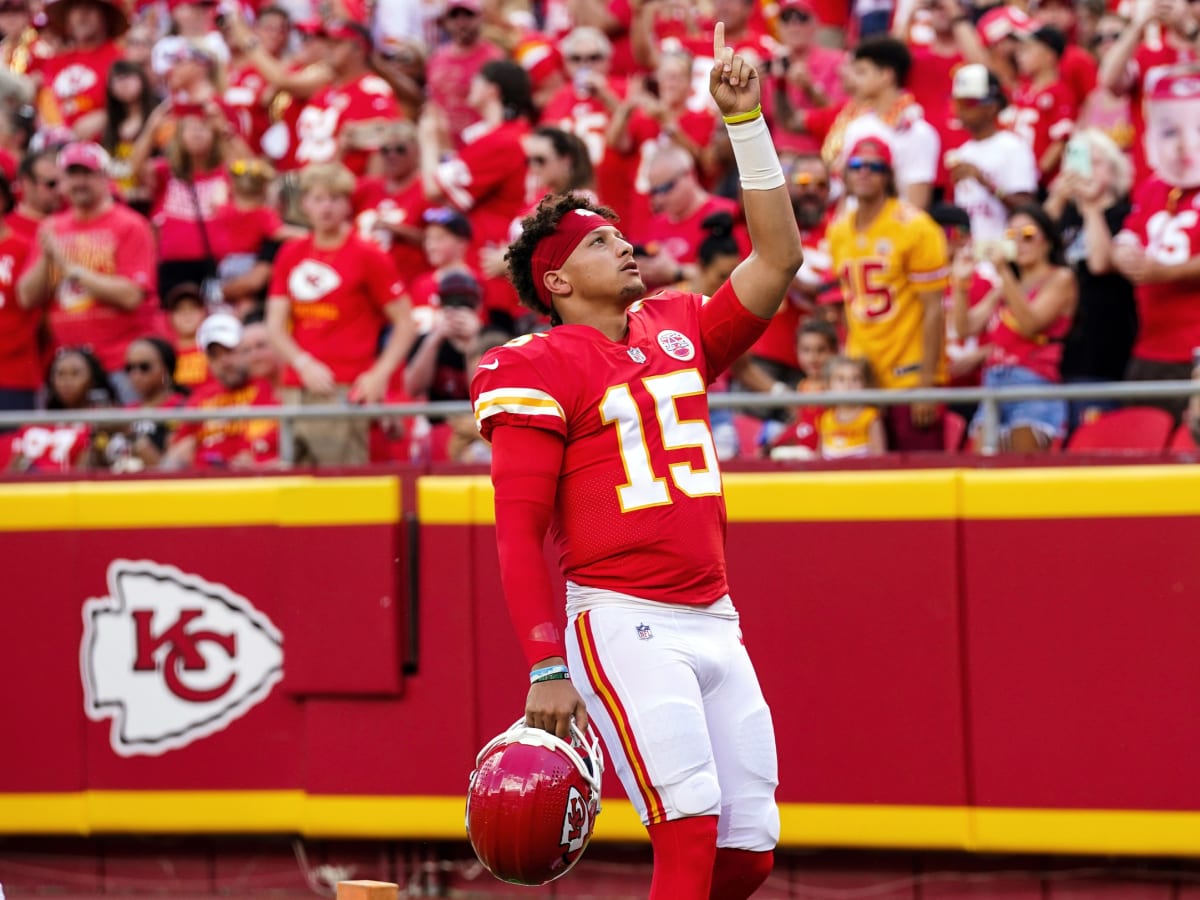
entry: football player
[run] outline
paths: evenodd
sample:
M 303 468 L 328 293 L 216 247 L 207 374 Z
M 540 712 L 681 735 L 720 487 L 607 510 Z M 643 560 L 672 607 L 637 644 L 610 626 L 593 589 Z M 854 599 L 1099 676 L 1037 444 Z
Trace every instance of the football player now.
M 669 289 L 644 298 L 645 287 L 630 244 L 615 225 L 610 211 L 576 195 L 551 195 L 530 215 L 506 255 L 512 280 L 524 304 L 551 318 L 550 331 L 520 337 L 484 355 L 473 378 L 472 397 L 480 433 L 492 442 L 497 538 L 504 593 L 531 672 L 525 723 L 566 739 L 591 718 L 603 737 L 626 791 L 648 828 L 655 858 L 650 898 L 746 898 L 770 873 L 779 830 L 776 754 L 771 716 L 740 634 L 737 611 L 728 592 L 724 550 L 725 508 L 705 389 L 764 332 L 803 260 L 799 232 L 773 140 L 761 115 L 759 74 L 725 42 L 723 23 L 715 26 L 710 92 L 724 118 L 737 162 L 753 250 L 711 298 Z M 551 580 L 540 562 L 547 532 L 556 540 L 567 588 L 567 634 L 556 628 Z

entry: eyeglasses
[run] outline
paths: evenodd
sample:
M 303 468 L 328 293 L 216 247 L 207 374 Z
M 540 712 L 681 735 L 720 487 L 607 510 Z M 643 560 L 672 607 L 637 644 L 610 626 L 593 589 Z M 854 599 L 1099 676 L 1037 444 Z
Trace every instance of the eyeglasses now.
M 538 167 L 546 165 L 548 161 L 548 157 L 535 155 L 526 158 L 527 165 L 532 166 L 538 166 Z
M 830 188 L 828 180 L 816 178 L 811 172 L 796 172 L 791 178 L 793 184 L 803 187 L 810 187 L 817 190 L 821 190 Z
M 379 147 L 379 152 L 382 154 L 408 155 L 410 147 L 406 144 L 396 144 L 392 145 L 384 145 Z
M 1092 46 L 1098 46 L 1107 42 L 1115 41 L 1121 36 L 1121 32 L 1110 32 L 1106 33 L 1102 32 L 1098 32 L 1092 37 L 1091 42 Z
M 874 174 L 884 174 L 889 172 L 891 167 L 885 162 L 881 160 L 866 160 L 859 157 L 851 157 L 846 164 L 847 171 L 856 171 L 865 170 Z
M 607 59 L 606 55 L 599 53 L 581 55 L 569 55 L 565 58 L 569 63 L 576 64 L 598 64 L 603 62 Z
M 652 196 L 662 196 L 674 189 L 683 176 L 678 175 L 665 182 L 649 187 L 648 194 Z
M 125 363 L 124 367 L 124 371 L 128 374 L 136 371 L 143 374 L 149 374 L 153 369 L 155 363 L 144 361 L 130 361 Z
M 1007 239 L 1014 240 L 1019 239 L 1024 242 L 1031 242 L 1042 235 L 1038 227 L 1034 225 L 1026 225 L 1018 229 L 1010 228 L 1006 230 L 1005 235 Z
M 47 179 L 39 179 L 35 178 L 34 181 L 37 186 L 53 190 L 57 188 L 59 184 L 59 180 L 55 178 Z M 0 11 L 4 11 L 1 8 Z
M 787 23 L 808 23 L 812 21 L 812 15 L 806 11 L 798 10 L 785 10 L 780 15 L 780 20 Z

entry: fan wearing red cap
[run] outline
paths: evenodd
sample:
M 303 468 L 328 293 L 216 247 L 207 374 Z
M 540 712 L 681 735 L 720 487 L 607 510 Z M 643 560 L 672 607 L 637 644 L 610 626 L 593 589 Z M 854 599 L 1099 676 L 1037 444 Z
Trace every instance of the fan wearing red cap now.
M 847 193 L 856 202 L 834 221 L 827 234 L 834 271 L 840 275 L 847 320 L 847 355 L 862 357 L 869 363 L 880 387 L 893 389 L 935 386 L 943 382 L 944 291 L 947 285 L 948 265 L 946 242 L 942 230 L 925 211 L 897 198 L 891 149 L 879 138 L 867 138 L 853 144 L 846 159 L 844 177 Z M 890 447 L 900 450 L 943 449 L 943 412 L 933 404 L 890 407 L 887 418 Z
M 505 56 L 497 45 L 482 37 L 483 17 L 479 0 L 450 0 L 444 6 L 439 22 L 449 38 L 447 42 L 440 44 L 430 53 L 426 66 L 426 97 L 445 111 L 449 130 L 458 151 L 463 143 L 463 135 L 468 127 L 479 121 L 479 115 L 468 103 L 471 81 L 486 62 Z
M 646 297 L 642 273 L 611 211 L 575 194 L 549 195 L 527 219 L 507 252 L 510 276 L 524 305 L 550 317 L 554 326 L 485 353 L 474 373 L 471 392 L 480 433 L 492 443 L 496 530 L 503 588 L 531 675 L 524 723 L 565 738 L 592 721 L 617 760 L 616 770 L 649 833 L 654 855 L 650 900 L 741 900 L 753 894 L 770 873 L 779 832 L 773 731 L 770 714 L 738 632 L 724 571 L 724 503 L 705 389 L 764 332 L 804 257 L 782 169 L 761 111 L 759 74 L 724 42 L 724 26 L 716 24 L 709 91 L 725 121 L 740 179 L 753 249 L 711 297 L 671 289 Z M 553 533 L 567 586 L 567 635 L 555 624 L 555 598 L 542 559 L 546 534 Z M 688 647 L 686 663 L 672 647 Z

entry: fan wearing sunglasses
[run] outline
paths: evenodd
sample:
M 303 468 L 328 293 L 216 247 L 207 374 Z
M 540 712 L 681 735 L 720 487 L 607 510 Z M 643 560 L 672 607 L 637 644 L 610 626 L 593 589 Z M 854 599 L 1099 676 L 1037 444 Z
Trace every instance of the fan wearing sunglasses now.
M 174 382 L 173 375 L 176 363 L 176 352 L 169 342 L 156 336 L 148 336 L 131 342 L 126 351 L 124 371 L 137 398 L 127 406 L 131 408 L 176 408 L 185 404 L 187 394 Z M 112 435 L 108 446 L 115 449 L 118 444 L 127 449 L 127 453 L 113 454 L 115 464 L 119 459 L 122 472 L 158 466 L 166 447 L 173 427 L 167 423 L 146 420 L 134 423 L 122 435 Z M 138 460 L 131 465 L 130 460 Z
M 989 350 L 983 372 L 984 387 L 1033 386 L 1058 383 L 1064 342 L 1077 306 L 1078 287 L 1074 272 L 1065 265 L 1060 237 L 1048 215 L 1037 204 L 1020 207 L 1010 216 L 1004 240 L 992 243 L 986 253 L 1001 278 L 998 287 L 975 306 L 969 307 L 965 290 L 960 289 L 964 274 L 974 268 L 974 255 L 966 248 L 956 255 L 954 266 L 953 314 L 957 333 L 963 337 L 985 335 Z M 1067 401 L 1039 399 L 1000 404 L 1000 448 L 1017 452 L 1044 451 L 1066 431 Z M 982 409 L 971 424 L 976 446 L 982 422 Z

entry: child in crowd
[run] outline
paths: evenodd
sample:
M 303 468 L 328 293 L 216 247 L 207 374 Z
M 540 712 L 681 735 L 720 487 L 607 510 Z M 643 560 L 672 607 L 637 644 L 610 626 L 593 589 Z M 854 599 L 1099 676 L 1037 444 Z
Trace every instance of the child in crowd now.
M 187 389 L 194 388 L 210 380 L 205 353 L 198 346 L 196 340 L 197 332 L 207 313 L 200 286 L 192 282 L 185 282 L 174 287 L 163 299 L 169 327 L 169 337 L 177 356 L 174 374 L 175 383 Z
M 828 390 L 825 375 L 826 363 L 838 353 L 838 336 L 835 327 L 823 319 L 811 319 L 799 328 L 797 336 L 797 359 L 804 377 L 797 389 L 803 393 L 814 393 Z M 772 460 L 810 459 L 816 457 L 819 447 L 818 442 L 817 423 L 824 410 L 820 407 L 806 406 L 798 408 L 792 418 L 770 443 L 769 455 Z
M 818 420 L 819 449 L 821 458 L 833 460 L 881 455 L 886 451 L 886 436 L 882 421 L 876 408 L 855 404 L 838 404 L 823 411 Z M 837 356 L 827 362 L 826 369 L 829 391 L 844 392 L 865 390 L 870 382 L 869 365 L 864 358 Z

